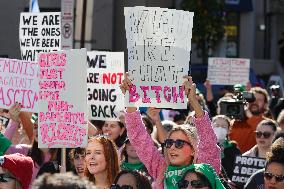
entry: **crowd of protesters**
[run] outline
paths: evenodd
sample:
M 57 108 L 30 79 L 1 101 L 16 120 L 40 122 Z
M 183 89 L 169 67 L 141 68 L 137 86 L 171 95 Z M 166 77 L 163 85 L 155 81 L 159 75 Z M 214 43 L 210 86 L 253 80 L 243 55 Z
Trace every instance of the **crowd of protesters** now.
M 20 103 L 13 104 L 8 111 L 1 109 L 1 115 L 10 118 L 8 126 L 1 125 L 0 142 L 0 189 L 45 189 L 49 188 L 62 189 L 68 188 L 93 189 L 160 189 L 164 188 L 173 189 L 199 188 L 204 189 L 236 189 L 240 188 L 253 189 L 284 189 L 284 109 L 275 114 L 268 91 L 261 87 L 243 86 L 235 86 L 239 93 L 248 90 L 254 95 L 254 101 L 245 102 L 242 120 L 229 116 L 221 110 L 221 101 L 234 99 L 237 94 L 233 91 L 229 91 L 218 98 L 214 97 L 210 81 L 205 81 L 206 94 L 202 94 L 195 86 L 194 79 L 189 76 L 185 76 L 183 86 L 188 99 L 188 110 L 167 110 L 151 107 L 146 111 L 142 111 L 141 107 L 126 107 L 124 114 L 120 117 L 120 121 L 111 121 L 101 122 L 97 120 L 88 122 L 89 131 L 88 135 L 89 139 L 86 148 L 67 149 L 68 155 L 66 167 L 68 173 L 62 173 L 60 162 L 60 149 L 46 149 L 38 148 L 38 118 L 37 113 L 22 112 Z M 241 187 L 231 181 L 234 170 L 235 157 L 239 155 L 266 159 L 266 166 L 252 175 L 245 185 Z M 132 84 L 126 75 L 120 87 L 124 94 Z

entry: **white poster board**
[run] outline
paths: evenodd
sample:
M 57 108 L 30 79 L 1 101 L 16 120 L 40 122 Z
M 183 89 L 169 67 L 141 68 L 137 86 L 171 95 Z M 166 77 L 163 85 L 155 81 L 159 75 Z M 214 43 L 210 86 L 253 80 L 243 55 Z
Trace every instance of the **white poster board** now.
M 182 77 L 188 74 L 190 57 L 193 20 L 193 13 L 191 12 L 169 9 L 154 7 L 127 7 L 124 9 L 128 54 L 128 71 L 133 85 L 127 94 L 125 100 L 126 106 L 136 106 L 164 108 L 170 108 L 185 109 L 187 106 L 187 101 L 182 84 L 184 80 Z
M 39 119 L 38 140 L 40 148 L 64 148 L 85 147 L 87 143 L 87 86 L 86 81 L 87 69 L 86 65 L 87 55 L 86 49 L 74 49 L 72 50 L 60 51 L 56 52 L 44 53 L 39 53 L 40 77 L 40 93 L 43 94 L 39 100 Z
M 38 94 L 39 90 L 38 85 L 38 66 L 36 62 L 25 61 L 21 60 L 14 59 L 0 58 L 0 108 L 8 109 L 16 102 L 22 103 L 22 111 L 33 112 L 38 112 Z
M 232 58 L 209 58 L 208 62 L 208 66 L 207 79 L 210 80 L 211 84 L 218 85 L 230 85 L 241 84 L 246 85 L 249 80 L 250 63 L 250 59 Z
M 19 40 L 20 44 L 21 54 L 23 60 L 33 61 L 37 61 L 37 54 L 41 52 L 57 51 L 61 49 L 61 13 L 59 12 L 26 13 L 22 12 L 20 16 Z
M 124 96 L 121 91 L 119 87 L 123 79 L 124 71 L 124 52 L 108 52 L 96 51 L 92 51 L 87 53 L 87 57 L 88 73 L 87 79 L 88 87 L 88 111 L 89 119 L 94 120 L 98 120 L 119 121 L 119 114 L 125 109 L 124 102 Z

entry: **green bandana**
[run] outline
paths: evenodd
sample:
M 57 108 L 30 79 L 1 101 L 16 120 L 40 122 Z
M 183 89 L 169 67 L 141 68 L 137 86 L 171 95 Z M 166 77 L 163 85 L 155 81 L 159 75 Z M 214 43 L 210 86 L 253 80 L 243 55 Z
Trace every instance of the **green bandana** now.
M 0 156 L 4 155 L 7 150 L 10 146 L 12 144 L 10 140 L 5 137 L 1 132 L 0 135 Z
M 131 163 L 130 163 L 123 161 L 121 165 L 121 169 L 124 170 L 141 170 L 144 166 L 144 164 L 142 162 L 133 164 Z
M 206 177 L 208 180 L 212 188 L 213 189 L 226 189 L 222 183 L 219 177 L 213 168 L 208 164 L 193 164 L 189 166 L 184 170 L 183 169 L 183 174 L 187 172 L 189 170 L 196 170 L 203 173 Z
M 189 166 L 177 166 L 169 165 L 165 173 L 165 188 L 168 189 L 178 189 L 178 182 L 182 177 L 184 172 L 187 168 Z
M 223 143 L 223 148 L 221 152 L 221 158 L 224 158 L 225 157 L 224 152 L 225 149 L 228 148 L 232 147 L 233 145 L 234 144 L 227 139 L 225 139 Z

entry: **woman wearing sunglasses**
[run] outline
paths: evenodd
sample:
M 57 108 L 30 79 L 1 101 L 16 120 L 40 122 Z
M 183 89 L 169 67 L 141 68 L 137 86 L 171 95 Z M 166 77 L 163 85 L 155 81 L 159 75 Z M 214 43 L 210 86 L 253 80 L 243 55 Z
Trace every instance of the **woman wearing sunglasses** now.
M 151 189 L 151 185 L 148 178 L 145 176 L 140 172 L 129 170 L 123 170 L 119 172 L 114 181 L 114 184 L 111 185 L 110 189 Z
M 256 140 L 256 145 L 248 151 L 243 154 L 243 156 L 257 157 L 262 158 L 266 158 L 266 153 L 270 151 L 270 148 L 276 132 L 278 126 L 277 122 L 276 122 L 272 120 L 263 120 L 258 124 L 255 132 Z
M 282 139 L 278 140 L 273 144 L 271 152 L 268 153 L 267 157 L 267 161 L 264 173 L 264 177 L 265 189 L 283 189 L 284 187 L 284 140 Z
M 141 119 L 141 115 L 137 109 L 132 107 L 127 107 L 126 112 L 126 125 L 128 136 L 138 155 L 140 160 L 144 163 L 149 173 L 154 179 L 155 183 L 154 188 L 166 188 L 171 189 L 178 188 L 177 183 L 181 177 L 182 170 L 193 163 L 207 163 L 212 165 L 219 174 L 220 170 L 220 149 L 217 145 L 217 141 L 207 112 L 203 111 L 196 97 L 196 88 L 190 76 L 185 76 L 186 81 L 184 83 L 185 91 L 191 105 L 195 109 L 195 114 L 193 118 L 193 121 L 197 129 L 196 133 L 194 128 L 187 125 L 182 125 L 173 129 L 169 134 L 164 143 L 165 151 L 165 158 L 154 145 L 153 141 L 147 132 Z M 130 87 L 132 85 L 130 80 L 126 76 L 121 85 L 121 89 L 124 94 Z M 200 139 L 199 146 L 198 142 L 197 133 Z
M 206 164 L 195 164 L 188 166 L 184 171 L 182 179 L 178 182 L 178 185 L 179 189 L 225 189 L 220 179 L 214 170 L 210 165 Z
M 115 177 L 119 171 L 119 165 L 117 151 L 114 143 L 108 138 L 104 136 L 96 136 L 96 137 L 89 139 L 86 149 L 86 154 L 85 161 L 87 169 L 86 170 L 85 174 L 88 178 L 91 181 L 100 189 L 108 189 L 114 181 Z

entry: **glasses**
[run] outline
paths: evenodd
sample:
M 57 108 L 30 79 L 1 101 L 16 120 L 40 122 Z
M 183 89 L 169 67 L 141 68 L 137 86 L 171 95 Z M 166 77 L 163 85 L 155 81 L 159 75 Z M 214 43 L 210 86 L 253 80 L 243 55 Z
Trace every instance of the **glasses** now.
M 179 149 L 181 149 L 185 144 L 189 144 L 187 145 L 192 146 L 191 143 L 187 142 L 188 141 L 181 140 L 179 139 L 175 141 L 176 140 L 170 139 L 166 139 L 164 143 L 164 146 L 167 148 L 171 148 L 172 145 L 175 144 L 175 147 Z
M 270 180 L 274 177 L 275 177 L 275 181 L 278 182 L 282 182 L 284 180 L 284 176 L 282 175 L 276 175 L 268 172 L 264 172 L 264 175 L 265 179 Z
M 270 138 L 270 136 L 273 134 L 269 132 L 267 132 L 255 131 L 256 137 L 257 138 L 261 138 L 262 135 L 265 139 Z
M 129 185 L 124 185 L 120 186 L 116 184 L 112 184 L 110 188 L 111 189 L 133 189 L 133 187 Z
M 189 186 L 192 186 L 189 188 L 200 188 L 207 187 L 207 186 L 203 181 L 199 180 L 194 180 L 190 181 L 183 179 L 179 181 L 178 184 L 178 188 L 181 189 L 185 189 Z
M 0 174 L 0 182 L 9 182 L 10 179 L 15 179 L 17 178 L 13 177 L 10 175 L 6 173 L 4 174 Z

